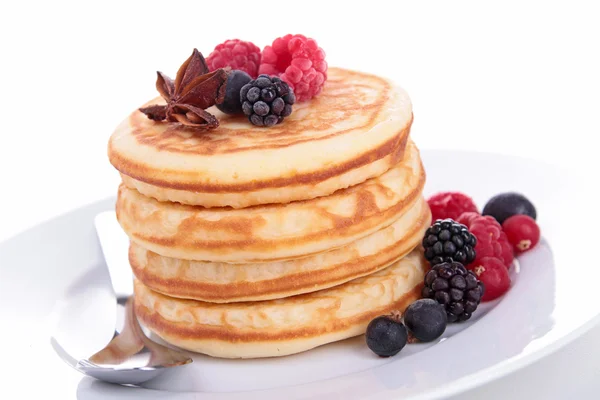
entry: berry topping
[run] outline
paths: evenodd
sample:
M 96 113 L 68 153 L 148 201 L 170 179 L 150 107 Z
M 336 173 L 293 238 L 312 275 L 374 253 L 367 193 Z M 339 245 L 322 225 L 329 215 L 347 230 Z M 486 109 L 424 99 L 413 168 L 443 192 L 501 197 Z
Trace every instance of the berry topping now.
M 461 214 L 456 221 L 461 224 L 466 225 L 464 226 L 470 227 L 471 224 L 474 219 L 481 216 L 478 212 L 466 212 L 462 214 Z
M 277 77 L 272 77 L 263 74 L 256 79 L 248 83 L 241 88 L 239 94 L 242 112 L 247 115 L 251 123 L 257 126 L 272 126 L 281 122 L 292 113 L 292 106 L 296 100 L 294 92 L 288 85 L 288 84 Z
M 240 70 L 233 70 L 228 73 L 224 100 L 221 104 L 217 104 L 218 109 L 227 114 L 237 114 L 242 113 L 242 105 L 240 101 L 240 89 L 253 79 L 245 72 Z
M 471 232 L 477 239 L 477 244 L 475 248 L 478 260 L 484 257 L 494 257 L 500 259 L 508 269 L 514 258 L 512 246 L 509 242 L 507 237 L 499 223 L 492 216 L 481 216 L 471 220 L 469 228 Z
M 455 261 L 462 263 L 466 265 L 470 263 L 475 259 L 476 255 L 474 248 L 477 242 L 476 238 L 469 231 L 466 226 L 460 224 L 450 219 L 436 221 L 431 227 L 427 229 L 422 242 L 424 249 L 424 256 L 430 263 L 433 266 L 439 263 Z
M 259 69 L 260 74 L 276 75 L 289 84 L 294 91 L 299 102 L 309 100 L 320 93 L 327 77 L 327 64 L 324 51 L 319 47 L 314 39 L 307 38 L 302 35 L 288 35 L 275 39 L 271 46 L 266 46 L 262 53 L 262 60 Z
M 491 301 L 501 296 L 508 291 L 511 282 L 508 272 L 503 263 L 499 259 L 492 257 L 483 257 L 475 262 L 473 265 L 473 271 L 478 278 L 485 286 L 485 292 L 482 297 L 482 301 Z
M 445 331 L 447 324 L 447 316 L 444 306 L 432 299 L 423 299 L 413 302 L 406 310 L 404 316 L 404 322 L 407 329 L 411 332 L 414 337 L 423 342 L 427 342 L 432 341 L 440 337 Z
M 257 76 L 261 58 L 261 52 L 259 47 L 250 42 L 244 41 L 237 39 L 228 40 L 216 46 L 212 53 L 208 57 L 206 61 L 211 72 L 212 71 L 221 68 L 230 67 L 235 70 L 241 70 L 247 73 L 253 78 Z
M 379 316 L 372 320 L 369 324 L 366 331 L 366 342 L 369 348 L 376 354 L 382 357 L 389 357 L 398 353 L 407 344 L 408 335 L 406 327 L 399 320 L 396 316 Z
M 469 271 L 459 262 L 446 262 L 435 265 L 425 276 L 425 285 L 422 290 L 422 297 L 433 299 L 445 307 L 448 322 L 459 322 L 468 320 L 476 309 L 480 302 L 484 291 L 484 287 L 473 271 Z
M 521 253 L 527 251 L 537 245 L 540 239 L 541 234 L 540 229 L 535 220 L 526 215 L 514 215 L 514 216 L 507 218 L 502 225 L 504 231 L 509 241 L 513 246 L 515 253 Z
M 465 212 L 473 212 L 478 213 L 477 207 L 472 199 L 463 193 L 457 192 L 442 192 L 432 196 L 428 199 L 428 203 L 431 209 L 432 215 L 432 220 L 445 219 L 450 219 L 457 220 L 459 216 Z
M 536 210 L 533 204 L 526 197 L 518 193 L 510 192 L 496 195 L 488 201 L 483 210 L 482 214 L 492 216 L 501 224 L 508 218 L 514 215 L 527 215 L 535 220 L 537 216 Z

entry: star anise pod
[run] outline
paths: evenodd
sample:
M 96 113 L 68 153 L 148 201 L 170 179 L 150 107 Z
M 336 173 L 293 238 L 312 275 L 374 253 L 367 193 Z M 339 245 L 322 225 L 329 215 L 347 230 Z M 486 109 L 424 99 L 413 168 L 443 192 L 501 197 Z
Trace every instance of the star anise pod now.
M 214 105 L 222 103 L 224 98 L 228 72 L 221 68 L 210 73 L 205 60 L 201 53 L 195 48 L 193 53 L 179 68 L 175 81 L 158 70 L 156 87 L 161 96 L 166 100 L 167 105 L 153 105 L 138 109 L 149 118 L 156 121 L 164 120 L 207 129 L 217 128 L 219 124 L 216 117 L 204 110 Z

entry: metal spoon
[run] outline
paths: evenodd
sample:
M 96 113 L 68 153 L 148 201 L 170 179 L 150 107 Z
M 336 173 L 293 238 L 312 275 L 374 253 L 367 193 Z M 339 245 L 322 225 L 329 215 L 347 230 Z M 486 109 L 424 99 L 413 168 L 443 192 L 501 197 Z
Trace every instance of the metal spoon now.
M 159 344 L 149 339 L 144 333 L 138 322 L 134 312 L 134 299 L 131 295 L 131 275 L 118 268 L 116 263 L 112 262 L 111 257 L 107 257 L 107 243 L 103 241 L 101 227 L 97 224 L 98 231 L 103 247 L 113 288 L 117 298 L 117 307 L 125 307 L 125 323 L 123 328 L 120 332 L 116 330 L 113 338 L 110 343 L 101 350 L 86 359 L 77 360 L 62 347 L 54 336 L 50 340 L 55 351 L 66 363 L 80 372 L 103 381 L 121 384 L 140 384 L 154 378 L 170 367 L 174 367 L 191 363 L 192 359 L 182 352 Z

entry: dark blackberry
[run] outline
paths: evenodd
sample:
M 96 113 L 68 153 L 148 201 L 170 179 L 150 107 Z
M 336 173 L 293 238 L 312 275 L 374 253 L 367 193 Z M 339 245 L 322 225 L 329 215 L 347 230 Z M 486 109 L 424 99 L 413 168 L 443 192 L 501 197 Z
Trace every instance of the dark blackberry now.
M 292 112 L 292 106 L 296 100 L 294 93 L 287 83 L 278 78 L 263 74 L 256 79 L 249 82 L 240 89 L 240 94 L 241 108 L 244 114 L 247 115 L 251 123 L 257 126 L 272 126 L 279 123 Z
M 476 237 L 470 233 L 466 226 L 458 223 L 450 218 L 443 220 L 437 220 L 431 227 L 427 229 L 422 242 L 425 258 L 429 261 L 431 266 L 444 262 L 450 262 L 455 261 L 467 265 L 474 261 L 476 256 L 475 248 L 477 241 Z
M 433 299 L 445 307 L 448 322 L 460 322 L 468 320 L 477 308 L 480 302 L 484 292 L 484 286 L 478 279 L 474 272 L 467 270 L 460 262 L 446 262 L 435 265 L 425 276 L 425 285 L 422 290 L 422 297 Z

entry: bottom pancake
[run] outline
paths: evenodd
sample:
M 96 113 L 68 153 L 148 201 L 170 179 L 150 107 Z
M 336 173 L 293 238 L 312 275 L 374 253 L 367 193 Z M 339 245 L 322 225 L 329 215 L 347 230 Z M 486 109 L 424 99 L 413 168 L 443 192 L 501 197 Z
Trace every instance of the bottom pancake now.
M 419 248 L 392 265 L 371 275 L 356 279 L 336 287 L 311 293 L 271 301 L 219 304 L 172 298 L 153 291 L 136 280 L 135 285 L 135 310 L 140 321 L 156 334 L 171 344 L 188 350 L 224 358 L 252 358 L 282 356 L 302 352 L 324 344 L 363 334 L 369 322 L 376 316 L 396 310 L 403 311 L 408 305 L 419 297 L 426 265 Z
M 388 266 L 413 250 L 421 241 L 424 233 L 431 221 L 431 213 L 425 200 L 419 200 L 409 210 L 390 226 L 343 247 L 307 257 L 292 260 L 263 263 L 233 264 L 184 260 L 161 256 L 132 242 L 130 247 L 129 258 L 132 269 L 138 280 L 151 289 L 169 296 L 218 303 L 271 300 L 326 289 L 375 272 Z

